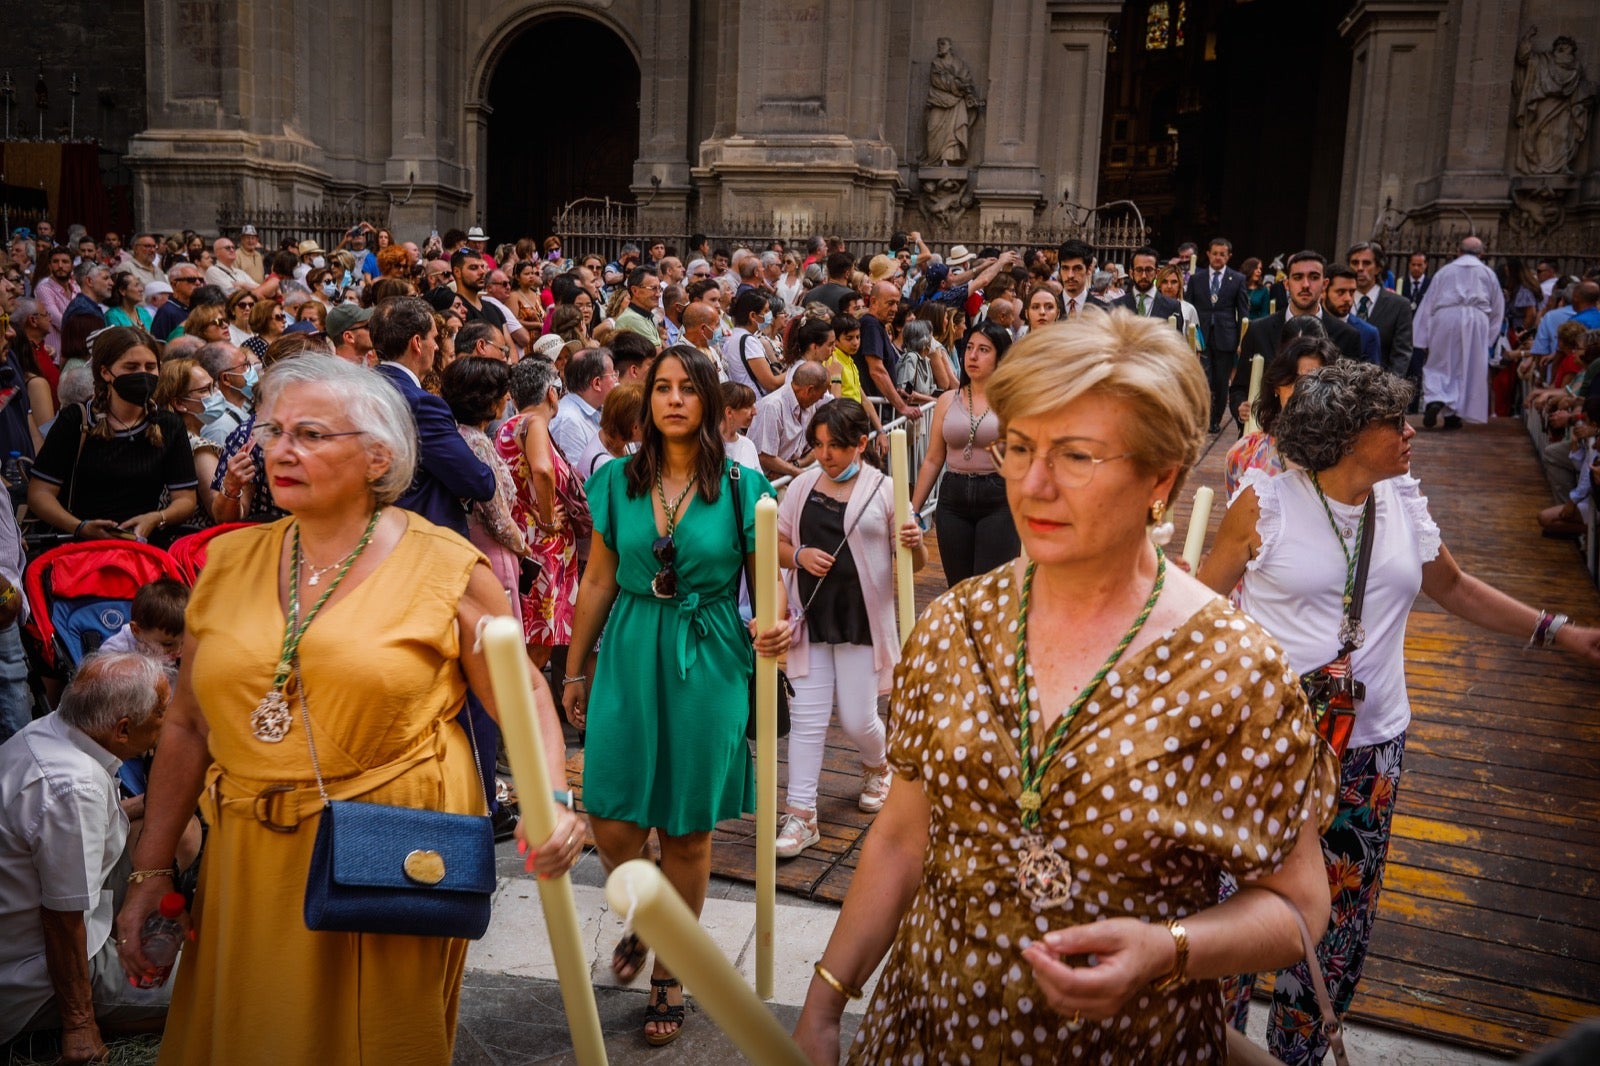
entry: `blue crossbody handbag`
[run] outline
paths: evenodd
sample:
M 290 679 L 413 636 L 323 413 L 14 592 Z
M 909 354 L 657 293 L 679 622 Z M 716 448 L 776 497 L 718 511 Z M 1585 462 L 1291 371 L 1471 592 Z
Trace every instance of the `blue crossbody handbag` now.
M 493 828 L 490 816 L 457 814 L 409 807 L 329 799 L 320 772 L 304 691 L 296 662 L 296 683 L 318 788 L 325 802 L 313 846 L 304 899 L 304 920 L 309 930 L 479 939 L 487 931 L 496 881 Z M 470 731 L 476 766 L 477 742 Z

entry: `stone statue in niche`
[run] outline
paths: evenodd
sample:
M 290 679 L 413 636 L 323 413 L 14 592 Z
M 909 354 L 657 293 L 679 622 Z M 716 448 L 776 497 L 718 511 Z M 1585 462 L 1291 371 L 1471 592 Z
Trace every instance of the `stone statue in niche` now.
M 923 163 L 934 166 L 958 166 L 968 161 L 969 141 L 972 124 L 982 104 L 977 96 L 970 67 L 953 52 L 951 38 L 941 37 L 937 39 L 937 53 L 930 65 L 929 88 L 926 104 L 926 139 Z
M 958 218 L 973 205 L 973 198 L 969 190 L 969 180 L 958 171 L 939 173 L 924 172 L 920 180 L 922 208 L 925 216 L 938 222 L 946 228 L 953 226 Z
M 1515 87 L 1517 106 L 1515 121 L 1520 131 L 1516 163 L 1519 172 L 1531 175 L 1559 175 L 1571 173 L 1577 154 L 1587 135 L 1597 87 L 1588 80 L 1577 54 L 1577 42 L 1569 36 L 1557 36 L 1547 52 L 1534 51 L 1533 43 L 1538 27 L 1530 27 L 1520 40 L 1516 51 L 1517 79 Z

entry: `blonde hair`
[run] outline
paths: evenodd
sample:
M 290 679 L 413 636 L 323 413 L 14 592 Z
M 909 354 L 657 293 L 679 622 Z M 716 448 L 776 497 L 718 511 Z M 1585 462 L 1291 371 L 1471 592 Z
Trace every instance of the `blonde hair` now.
M 1176 497 L 1185 475 L 1201 455 L 1210 407 L 1209 387 L 1195 355 L 1168 323 L 1139 316 L 1120 308 L 1106 314 L 1085 315 L 1072 322 L 1032 331 L 1011 347 L 985 390 L 1003 431 L 1014 420 L 1053 413 L 1089 393 L 1120 398 L 1132 408 L 1132 417 L 1120 427 L 1135 462 L 1145 473 L 1156 474 L 1177 466 L 1180 473 L 1171 493 Z

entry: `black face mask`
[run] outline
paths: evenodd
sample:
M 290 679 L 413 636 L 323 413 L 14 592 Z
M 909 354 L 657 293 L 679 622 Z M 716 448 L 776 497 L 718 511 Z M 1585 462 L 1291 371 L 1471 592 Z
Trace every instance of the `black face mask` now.
M 145 406 L 153 396 L 159 380 L 157 374 L 134 372 L 120 375 L 112 379 L 111 386 L 118 396 L 127 402 L 141 407 Z

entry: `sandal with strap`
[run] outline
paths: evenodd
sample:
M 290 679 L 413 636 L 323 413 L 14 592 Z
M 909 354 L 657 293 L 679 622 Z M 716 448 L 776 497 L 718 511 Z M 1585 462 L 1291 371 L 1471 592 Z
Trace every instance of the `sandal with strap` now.
M 611 964 L 613 972 L 619 980 L 625 983 L 631 982 L 641 970 L 647 959 L 648 950 L 636 934 L 628 934 L 620 939 L 613 951 Z
M 651 997 L 645 1011 L 645 1024 L 654 1023 L 659 1026 L 663 1024 L 674 1024 L 675 1028 L 666 1033 L 646 1031 L 644 1035 L 648 1044 L 655 1047 L 665 1046 L 675 1040 L 682 1033 L 686 1007 L 681 1003 L 674 1005 L 667 1002 L 667 992 L 674 987 L 682 988 L 680 982 L 676 978 L 660 979 L 651 977 L 650 982 L 652 988 Z

